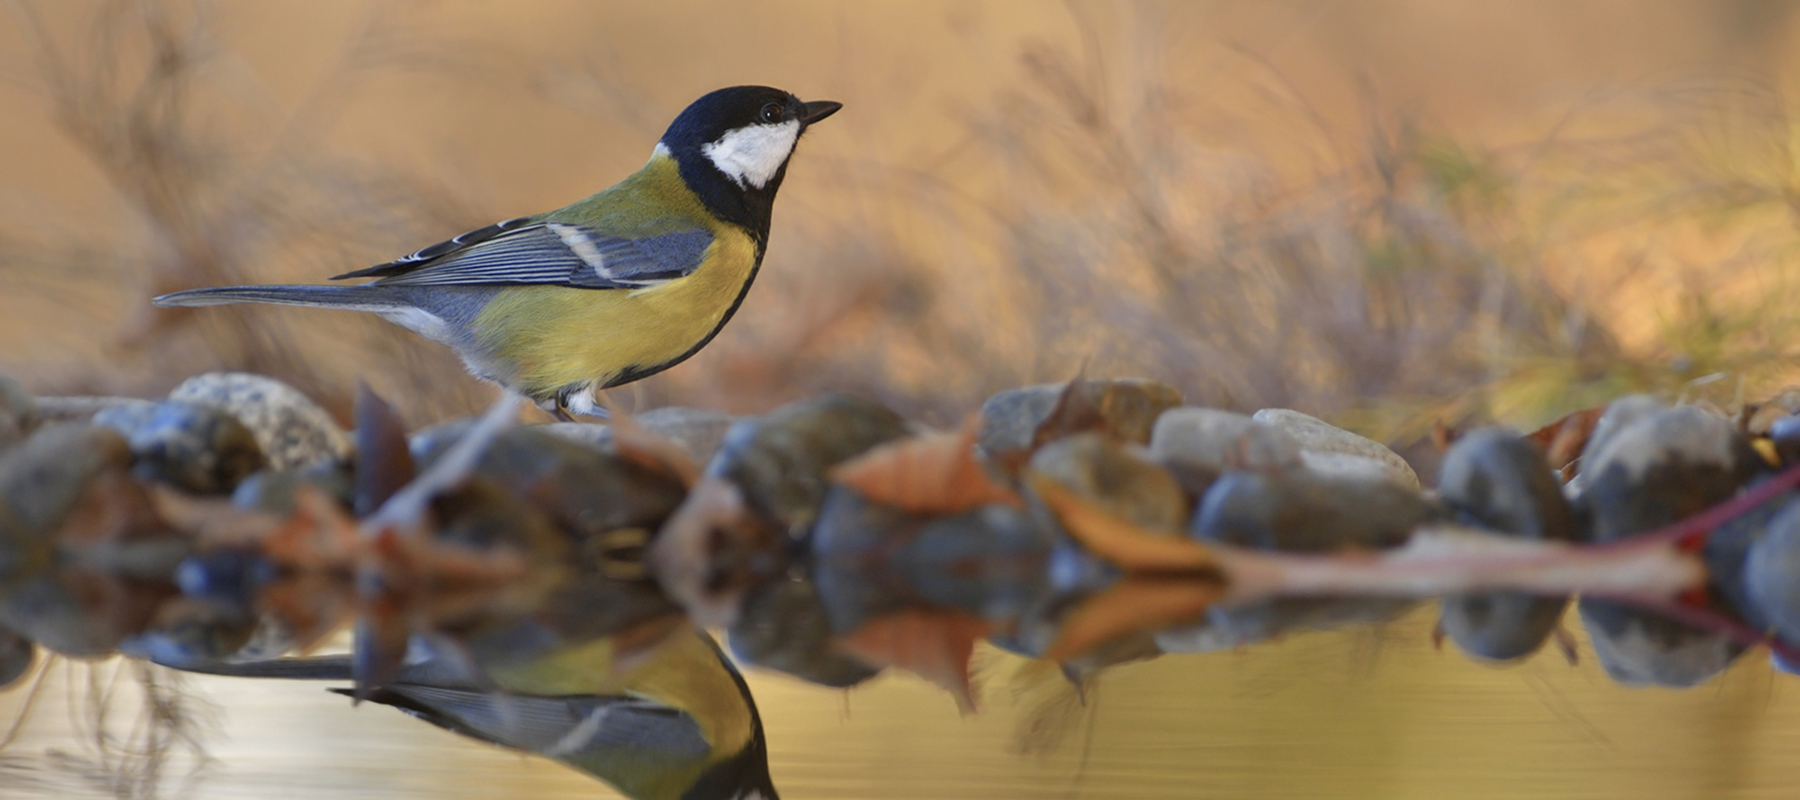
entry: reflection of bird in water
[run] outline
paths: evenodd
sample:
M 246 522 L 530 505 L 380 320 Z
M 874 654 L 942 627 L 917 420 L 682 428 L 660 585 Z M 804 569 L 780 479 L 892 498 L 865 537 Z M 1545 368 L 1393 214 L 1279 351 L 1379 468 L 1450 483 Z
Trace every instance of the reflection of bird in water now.
M 635 800 L 776 800 L 760 718 L 748 688 L 739 672 L 706 632 L 694 628 L 674 636 L 636 666 L 614 675 L 612 642 L 605 640 L 482 677 L 453 657 L 430 657 L 407 664 L 395 679 L 371 692 L 370 701 L 392 706 L 435 725 L 475 739 L 545 756 L 604 780 Z M 352 659 L 346 655 L 205 666 L 194 671 L 240 677 L 334 680 L 350 680 Z

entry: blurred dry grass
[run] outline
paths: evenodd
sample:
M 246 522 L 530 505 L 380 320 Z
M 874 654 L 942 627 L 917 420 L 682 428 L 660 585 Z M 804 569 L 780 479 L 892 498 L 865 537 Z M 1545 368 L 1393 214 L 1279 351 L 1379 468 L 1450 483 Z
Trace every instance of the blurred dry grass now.
M 471 4 L 343 2 L 322 7 L 335 25 L 273 39 L 303 55 L 269 54 L 245 7 L 176 0 L 99 0 L 81 3 L 12 2 L 4 62 L 18 113 L 38 116 L 82 169 L 41 173 L 95 182 L 83 196 L 103 213 L 59 213 L 58 187 L 12 187 L 0 227 L 0 364 L 46 392 L 157 392 L 190 373 L 219 366 L 270 372 L 340 406 L 355 376 L 367 376 L 420 422 L 473 409 L 487 393 L 447 353 L 377 321 L 339 314 L 258 309 L 150 312 L 146 297 L 177 288 L 235 282 L 314 281 L 492 220 L 572 200 L 531 187 L 525 154 L 549 148 L 556 178 L 595 189 L 632 168 L 668 116 L 705 87 L 754 79 L 849 102 L 848 113 L 807 139 L 783 199 L 766 271 L 740 318 L 695 362 L 621 393 L 627 404 L 687 403 L 757 411 L 806 392 L 864 391 L 931 422 L 953 421 L 997 388 L 1073 375 L 1143 373 L 1177 384 L 1195 402 L 1239 408 L 1288 406 L 1334 417 L 1389 441 L 1417 441 L 1434 421 L 1507 420 L 1524 426 L 1632 390 L 1703 394 L 1722 404 L 1793 377 L 1800 134 L 1789 98 L 1771 84 L 1791 16 L 1779 2 L 1683 3 L 1644 13 L 1630 3 L 1452 12 L 1401 1 L 1348 10 L 1329 4 L 777 5 L 704 17 L 697 2 L 669 9 L 534 6 L 528 26 Z M 1543 51 L 1512 56 L 1526 75 L 1468 75 L 1468 63 L 1431 71 L 1446 47 L 1432 21 L 1460 30 L 1473 51 L 1493 50 L 1518 35 Z M 1607 44 L 1551 29 L 1617 25 L 1644 39 Z M 814 57 L 757 47 L 772 29 L 818 45 Z M 1435 49 L 1406 62 L 1370 30 Z M 1545 97 L 1531 77 L 1562 68 L 1571 84 Z M 724 41 L 714 64 L 671 63 Z

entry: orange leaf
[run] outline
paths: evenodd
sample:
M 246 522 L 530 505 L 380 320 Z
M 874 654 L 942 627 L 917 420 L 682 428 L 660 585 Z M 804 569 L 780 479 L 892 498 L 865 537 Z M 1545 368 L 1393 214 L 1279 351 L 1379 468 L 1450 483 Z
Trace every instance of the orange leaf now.
M 934 433 L 887 443 L 832 469 L 830 479 L 852 488 L 872 501 L 920 514 L 956 514 L 993 502 L 1020 507 L 1023 503 L 1017 494 L 993 481 L 975 458 L 974 449 L 979 419 L 971 418 L 958 433 Z
M 964 611 L 909 610 L 874 620 L 839 640 L 839 645 L 845 652 L 875 668 L 895 666 L 914 673 L 951 692 L 963 713 L 971 713 L 975 708 L 969 665 L 975 644 L 991 632 L 991 624 Z
M 1119 583 L 1084 601 L 1069 613 L 1060 628 L 1057 638 L 1043 658 L 1060 661 L 1080 656 L 1106 643 L 1134 633 L 1153 631 L 1197 620 L 1223 593 L 1223 586 L 1216 581 L 1155 579 L 1128 577 Z
M 1586 445 L 1605 410 L 1605 405 L 1573 412 L 1533 432 L 1526 437 L 1544 449 L 1549 466 L 1554 469 L 1562 469 L 1576 460 Z
M 1045 476 L 1033 475 L 1029 481 L 1031 487 L 1075 539 L 1091 552 L 1130 572 L 1177 573 L 1203 573 L 1218 579 L 1219 567 L 1211 551 L 1204 545 L 1185 537 L 1173 537 L 1149 532 L 1105 512 L 1087 503 L 1057 482 Z

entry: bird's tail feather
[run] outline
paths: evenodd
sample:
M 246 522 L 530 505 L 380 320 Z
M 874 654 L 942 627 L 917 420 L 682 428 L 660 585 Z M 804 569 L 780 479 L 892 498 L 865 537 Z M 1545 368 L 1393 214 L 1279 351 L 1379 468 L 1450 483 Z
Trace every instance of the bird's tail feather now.
M 334 655 L 315 657 L 278 658 L 238 663 L 209 663 L 163 664 L 185 672 L 231 677 L 288 679 L 293 680 L 350 680 L 352 675 L 350 655 Z
M 363 286 L 330 286 L 268 285 L 204 288 L 177 292 L 156 297 L 152 301 L 157 307 L 198 307 L 245 303 L 257 303 L 372 311 L 390 310 L 401 304 Z

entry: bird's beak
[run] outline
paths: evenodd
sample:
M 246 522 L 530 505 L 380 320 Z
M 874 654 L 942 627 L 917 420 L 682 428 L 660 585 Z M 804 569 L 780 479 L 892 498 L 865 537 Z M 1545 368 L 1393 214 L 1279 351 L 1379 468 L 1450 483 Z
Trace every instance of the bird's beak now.
M 841 108 L 843 104 L 833 101 L 815 101 L 802 104 L 799 118 L 803 126 L 810 125 L 829 117 Z

